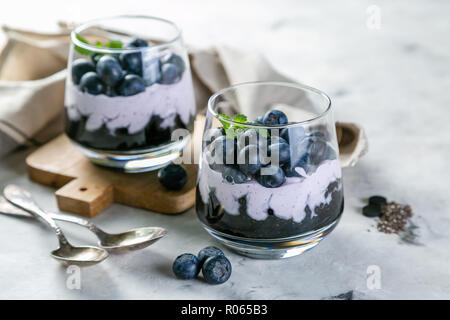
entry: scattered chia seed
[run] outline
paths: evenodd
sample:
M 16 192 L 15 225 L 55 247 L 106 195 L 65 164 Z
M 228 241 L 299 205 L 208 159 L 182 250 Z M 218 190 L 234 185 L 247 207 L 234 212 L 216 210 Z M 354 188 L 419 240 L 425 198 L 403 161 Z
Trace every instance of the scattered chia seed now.
M 411 207 L 408 205 L 402 205 L 395 202 L 390 202 L 385 205 L 381 205 L 381 216 L 377 226 L 378 231 L 386 233 L 397 233 L 401 231 L 404 231 L 409 219 L 413 214 Z

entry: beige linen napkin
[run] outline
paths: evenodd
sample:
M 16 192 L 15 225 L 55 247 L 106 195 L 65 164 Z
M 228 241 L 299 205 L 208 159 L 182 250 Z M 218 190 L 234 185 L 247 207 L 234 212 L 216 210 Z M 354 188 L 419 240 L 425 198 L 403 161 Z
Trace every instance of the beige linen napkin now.
M 3 49 L 0 53 L 0 157 L 20 145 L 41 144 L 63 131 L 64 115 L 64 83 L 66 74 L 65 70 L 70 43 L 70 26 L 60 24 L 61 32 L 56 34 L 46 34 L 3 27 L 7 40 Z M 233 84 L 250 81 L 283 81 L 294 82 L 275 71 L 262 55 L 255 53 L 244 53 L 229 47 L 219 46 L 208 50 L 189 50 L 196 98 L 197 111 L 201 112 L 205 109 L 209 96 L 218 90 Z M 362 128 L 352 123 L 338 123 L 337 128 L 342 166 L 353 166 L 359 158 L 367 152 L 367 141 Z M 237 111 L 250 115 L 255 114 L 255 110 L 248 106 L 258 106 L 259 96 L 251 97 L 252 103 L 246 105 L 247 109 Z M 305 97 L 292 97 L 292 99 L 301 99 Z

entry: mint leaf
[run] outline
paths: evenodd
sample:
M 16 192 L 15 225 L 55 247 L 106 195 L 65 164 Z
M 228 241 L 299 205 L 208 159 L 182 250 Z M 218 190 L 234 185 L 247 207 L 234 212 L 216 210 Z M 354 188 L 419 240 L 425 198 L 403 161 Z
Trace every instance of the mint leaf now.
M 80 47 L 76 45 L 75 44 L 74 48 L 77 52 L 83 55 L 91 55 L 92 53 L 92 52 L 86 49 Z M 74 36 L 80 41 L 84 43 L 89 44 L 89 42 L 84 38 L 81 35 L 77 34 Z
M 123 45 L 121 41 L 119 40 L 110 40 L 106 45 L 107 48 L 120 49 L 124 46 Z
M 226 122 L 228 121 L 221 120 L 224 119 L 231 120 L 231 118 L 225 114 L 220 114 L 219 116 L 219 120 L 221 123 L 224 129 L 226 130 L 230 128 L 230 123 Z
M 237 122 L 244 123 L 248 123 L 247 120 L 247 116 L 246 116 L 242 114 L 238 114 L 234 116 L 233 120 Z

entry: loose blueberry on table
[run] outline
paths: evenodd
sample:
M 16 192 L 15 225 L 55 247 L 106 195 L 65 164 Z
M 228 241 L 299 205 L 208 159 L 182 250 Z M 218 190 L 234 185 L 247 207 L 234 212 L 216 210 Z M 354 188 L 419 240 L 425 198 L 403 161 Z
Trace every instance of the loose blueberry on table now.
M 232 119 L 224 114 L 217 117 L 223 126 L 208 131 L 204 136 L 203 162 L 197 186 L 197 213 L 201 221 L 210 228 L 220 232 L 238 237 L 272 239 L 297 235 L 327 226 L 339 217 L 343 209 L 343 196 L 340 167 L 337 157 L 337 153 L 319 129 L 290 123 L 286 114 L 278 110 L 270 110 L 253 121 L 248 121 L 245 115 L 237 115 Z M 282 128 L 288 124 L 292 126 Z M 309 197 L 308 192 L 314 194 Z
M 199 253 L 198 257 L 190 253 L 185 253 L 177 257 L 174 262 L 172 268 L 174 273 L 177 278 L 185 280 L 196 278 L 200 270 L 202 271 L 204 279 L 210 284 L 221 284 L 225 282 L 230 278 L 232 271 L 231 263 L 225 256 L 222 250 L 213 246 L 203 248 Z
M 200 270 L 200 263 L 197 257 L 192 254 L 186 253 L 181 255 L 176 258 L 173 264 L 173 271 L 176 276 L 180 279 L 186 280 L 195 278 L 198 274 Z

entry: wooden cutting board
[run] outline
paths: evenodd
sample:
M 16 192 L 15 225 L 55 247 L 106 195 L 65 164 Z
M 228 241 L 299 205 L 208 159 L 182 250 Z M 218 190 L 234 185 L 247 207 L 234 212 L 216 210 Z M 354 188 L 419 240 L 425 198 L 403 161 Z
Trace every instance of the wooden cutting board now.
M 57 189 L 55 193 L 59 209 L 88 217 L 94 217 L 114 202 L 158 212 L 170 214 L 180 213 L 192 207 L 195 201 L 195 188 L 197 172 L 196 164 L 184 165 L 188 175 L 188 180 L 185 186 L 180 191 L 171 191 L 164 188 L 157 179 L 157 171 L 143 173 L 127 174 L 100 167 L 93 164 L 77 150 L 66 135 L 62 134 L 38 149 L 27 157 L 26 162 L 30 179 L 38 183 L 53 187 Z M 195 128 L 192 141 L 201 141 L 201 137 L 204 121 L 195 121 Z

